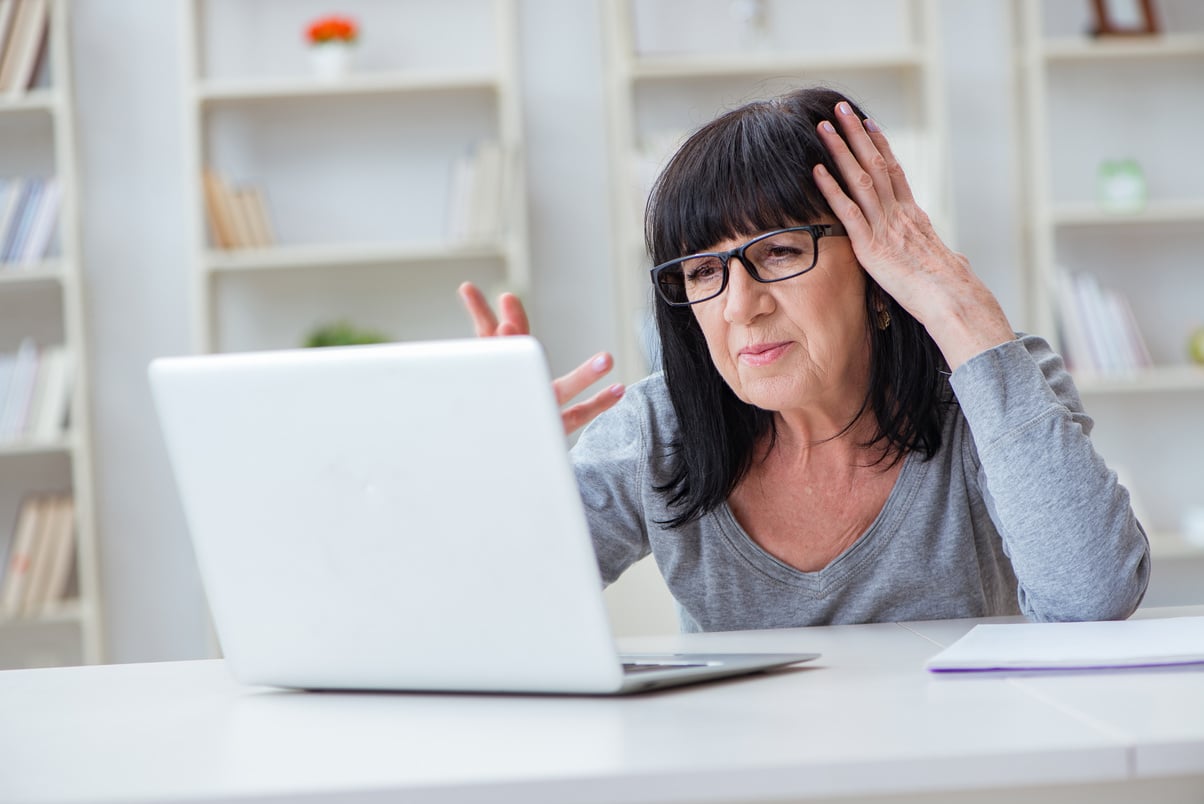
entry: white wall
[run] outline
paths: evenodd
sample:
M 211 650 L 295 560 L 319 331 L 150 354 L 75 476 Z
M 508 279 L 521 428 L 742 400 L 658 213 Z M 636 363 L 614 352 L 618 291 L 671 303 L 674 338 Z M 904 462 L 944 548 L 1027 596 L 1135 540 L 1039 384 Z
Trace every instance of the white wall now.
M 83 244 L 89 303 L 98 513 L 110 661 L 196 658 L 208 650 L 204 610 L 181 514 L 155 423 L 145 378 L 145 365 L 156 355 L 189 352 L 189 272 L 183 191 L 181 79 L 178 46 L 182 3 L 139 0 L 92 0 L 74 3 L 74 56 L 81 154 Z M 565 370 L 597 349 L 615 347 L 611 294 L 604 93 L 599 12 L 594 0 L 523 0 L 521 27 L 535 289 L 531 301 L 534 322 L 547 347 L 554 369 Z M 1008 4 L 1003 0 L 969 3 L 944 0 L 945 37 L 960 245 L 1014 315 L 1020 309 L 1023 290 L 1017 283 L 1009 77 L 1005 70 L 1008 54 Z

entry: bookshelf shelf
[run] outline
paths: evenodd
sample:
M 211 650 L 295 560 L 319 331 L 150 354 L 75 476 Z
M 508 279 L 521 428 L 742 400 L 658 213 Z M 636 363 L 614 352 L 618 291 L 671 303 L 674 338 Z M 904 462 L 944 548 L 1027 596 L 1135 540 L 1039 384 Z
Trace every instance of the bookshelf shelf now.
M 0 449 L 0 523 L 0 554 L 6 561 L 0 568 L 0 599 L 7 614 L 16 599 L 24 606 L 49 604 L 52 615 L 0 621 L 7 634 L 0 641 L 0 667 L 59 664 L 99 663 L 104 657 L 97 537 L 94 518 L 88 366 L 89 349 L 83 311 L 83 272 L 78 233 L 78 192 L 70 30 L 72 3 L 68 0 L 47 0 L 45 38 L 31 85 L 0 98 L 0 132 L 6 176 L 23 181 L 37 180 L 39 199 L 53 198 L 58 205 L 43 219 L 51 236 L 46 259 L 0 264 L 0 351 L 18 356 L 31 402 L 21 423 L 10 417 Z M 49 545 L 46 528 L 35 531 L 21 525 L 34 519 L 23 516 L 32 500 L 50 495 L 68 502 L 56 508 L 55 570 L 76 599 L 65 605 L 44 602 L 62 593 L 64 587 L 44 585 L 37 593 L 26 583 L 35 573 L 31 558 L 29 576 L 12 571 L 18 534 L 32 534 L 26 545 Z M 65 404 L 70 430 L 53 437 L 35 437 L 30 432 L 52 432 L 59 407 L 44 407 L 52 386 Z M 0 395 L 13 393 L 13 374 L 9 374 Z M 45 193 L 53 185 L 55 196 Z
M 1176 532 L 1154 532 L 1149 534 L 1149 538 L 1151 553 L 1156 559 L 1199 559 L 1204 558 L 1204 545 L 1195 544 L 1187 541 Z
M 1047 62 L 1079 62 L 1096 61 L 1107 62 L 1130 59 L 1151 60 L 1174 59 L 1197 57 L 1204 58 L 1204 35 L 1177 33 L 1168 33 L 1146 37 L 1116 37 L 1108 39 L 1094 39 L 1083 37 L 1071 37 L 1045 40 L 1041 48 L 1041 54 Z
M 494 72 L 442 72 L 412 73 L 399 72 L 395 73 L 372 73 L 350 76 L 335 83 L 322 83 L 306 78 L 285 78 L 209 81 L 200 83 L 197 88 L 197 100 L 203 104 L 212 105 L 224 103 L 263 102 L 301 98 L 317 99 L 342 96 L 474 91 L 499 89 L 499 79 Z
M 1180 365 L 1158 366 L 1131 375 L 1112 377 L 1075 373 L 1076 385 L 1082 394 L 1126 394 L 1151 393 L 1204 392 L 1204 366 Z
M 85 610 L 79 600 L 68 600 L 59 604 L 49 611 L 35 616 L 0 618 L 0 630 L 36 629 L 49 626 L 70 625 L 79 625 L 85 621 Z
M 58 453 L 69 454 L 74 450 L 76 441 L 68 435 L 57 439 L 38 441 L 20 441 L 0 442 L 0 457 L 13 457 L 35 455 L 57 454 Z
M 60 262 L 56 260 L 43 261 L 26 266 L 4 264 L 0 264 L 0 284 L 13 285 L 60 283 L 64 281 L 66 277 Z
M 6 98 L 0 101 L 0 112 L 9 113 L 20 113 L 25 112 L 48 113 L 54 111 L 59 103 L 59 93 L 53 89 L 43 88 L 33 88 L 19 96 Z
M 503 245 L 452 245 L 438 244 L 384 245 L 365 244 L 335 245 L 285 245 L 268 248 L 226 251 L 208 250 L 204 259 L 208 270 L 217 273 L 275 271 L 324 267 L 367 265 L 454 263 L 471 260 L 505 259 L 505 251 Z
M 1151 200 L 1142 211 L 1131 213 L 1108 212 L 1092 202 L 1064 203 L 1054 205 L 1049 214 L 1051 224 L 1057 226 L 1138 226 L 1152 224 L 1204 223 L 1204 201 L 1194 200 L 1171 201 L 1161 200 Z
M 918 49 L 906 49 L 816 56 L 764 53 L 752 54 L 738 53 L 666 55 L 660 56 L 635 56 L 632 61 L 631 78 L 635 80 L 681 80 L 722 77 L 756 77 L 782 74 L 799 75 L 840 71 L 885 71 L 922 69 L 925 65 L 925 54 Z

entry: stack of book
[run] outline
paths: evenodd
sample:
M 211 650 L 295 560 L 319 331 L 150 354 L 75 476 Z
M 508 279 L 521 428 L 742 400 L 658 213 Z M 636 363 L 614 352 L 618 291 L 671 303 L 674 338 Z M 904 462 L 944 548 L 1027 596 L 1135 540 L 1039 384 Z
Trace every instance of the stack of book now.
M 20 97 L 33 84 L 39 62 L 45 49 L 49 17 L 49 0 L 0 0 L 0 94 L 13 98 Z
M 68 494 L 33 494 L 22 500 L 6 558 L 0 578 L 0 620 L 36 617 L 50 614 L 73 595 L 71 582 L 75 556 L 75 514 L 73 498 Z
M 40 349 L 31 338 L 25 338 L 15 353 L 0 353 L 0 444 L 51 441 L 61 436 L 65 430 L 71 393 L 71 371 L 69 353 L 60 344 Z
M 219 249 L 265 248 L 275 243 L 275 236 L 268 212 L 265 195 L 260 188 L 248 184 L 232 185 L 219 174 L 211 170 L 206 170 L 203 175 L 204 195 L 212 242 Z
M 456 159 L 453 164 L 449 196 L 447 230 L 449 240 L 455 243 L 489 243 L 497 241 L 504 233 L 505 188 L 510 186 L 515 165 L 511 165 L 498 141 L 488 140 L 481 142 L 469 152 Z
M 1104 287 L 1090 274 L 1058 270 L 1056 300 L 1064 356 L 1070 369 L 1078 373 L 1105 376 L 1131 376 L 1154 365 L 1128 300 L 1123 295 Z
M 0 269 L 31 266 L 46 257 L 56 228 L 61 200 L 61 188 L 56 178 L 0 178 Z

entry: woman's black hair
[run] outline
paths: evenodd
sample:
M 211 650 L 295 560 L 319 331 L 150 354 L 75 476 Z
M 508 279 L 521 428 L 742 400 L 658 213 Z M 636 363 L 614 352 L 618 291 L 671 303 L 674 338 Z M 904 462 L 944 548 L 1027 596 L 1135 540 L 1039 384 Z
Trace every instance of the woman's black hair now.
M 645 240 L 654 265 L 709 248 L 722 241 L 769 230 L 836 218 L 812 177 L 812 167 L 821 161 L 848 192 L 840 172 L 815 133 L 819 122 L 832 119 L 837 102 L 848 101 L 861 119 L 865 117 L 858 106 L 840 93 L 823 87 L 797 90 L 774 99 L 747 104 L 724 114 L 696 131 L 674 155 L 652 188 L 645 215 Z M 717 371 L 691 308 L 669 306 L 657 294 L 654 304 L 666 385 L 679 422 L 679 434 L 670 447 L 668 481 L 658 488 L 677 512 L 665 524 L 676 528 L 721 506 L 750 467 L 758 442 L 775 434 L 773 414 L 740 400 Z M 866 398 L 848 428 L 867 410 L 873 414 L 878 429 L 867 445 L 881 447 L 881 461 L 898 462 L 906 452 L 919 451 L 928 459 L 940 448 L 942 420 L 948 393 L 944 359 L 926 329 L 866 275 L 865 307 L 870 353 L 870 386 Z M 890 316 L 890 325 L 882 330 L 876 325 L 883 306 Z

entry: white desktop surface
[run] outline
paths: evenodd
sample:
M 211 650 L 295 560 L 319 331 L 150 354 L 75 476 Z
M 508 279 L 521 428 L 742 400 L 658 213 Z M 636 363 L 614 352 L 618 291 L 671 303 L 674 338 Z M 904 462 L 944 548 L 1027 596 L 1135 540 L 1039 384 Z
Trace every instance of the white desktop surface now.
M 1035 788 L 1073 800 L 1097 799 L 1103 784 L 1151 800 L 1135 783 L 1163 784 L 1181 800 L 1204 800 L 1204 668 L 1075 673 L 933 677 L 923 663 L 977 622 L 965 620 L 639 638 L 622 641 L 625 650 L 711 649 L 822 652 L 821 660 L 770 674 L 621 698 L 405 694 L 302 693 L 239 686 L 218 660 L 0 672 L 0 801 L 224 801 L 641 802 L 805 800 L 834 796 L 865 797 L 959 791 L 957 801 Z M 1202 615 L 1204 607 L 1145 611 L 1138 616 Z

